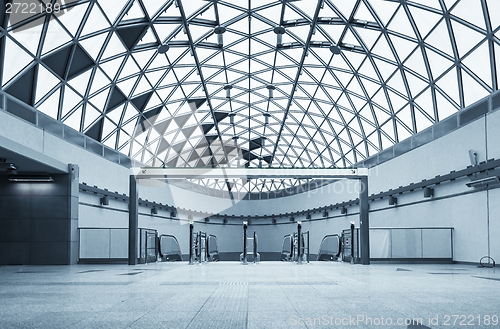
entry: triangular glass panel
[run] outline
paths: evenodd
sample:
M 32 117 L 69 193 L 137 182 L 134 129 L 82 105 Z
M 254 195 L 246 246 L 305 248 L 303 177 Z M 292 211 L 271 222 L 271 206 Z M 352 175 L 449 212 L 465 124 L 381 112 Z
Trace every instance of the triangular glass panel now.
M 92 123 L 98 118 L 101 116 L 101 113 L 91 105 L 87 104 L 85 111 L 84 120 L 84 130 L 87 130 Z
M 398 70 L 391 78 L 388 82 L 387 80 L 387 85 L 394 89 L 400 93 L 406 96 L 408 96 L 405 83 L 403 79 L 402 78 L 402 74 L 400 70 Z
M 441 51 L 448 55 L 453 56 L 453 51 L 450 40 L 450 34 L 447 27 L 445 19 L 441 21 L 431 33 L 427 37 L 424 41 L 428 44 Z
M 124 80 L 117 84 L 125 95 L 129 95 L 136 84 L 138 80 L 138 78 L 140 77 L 136 76 L 125 80 Z
M 399 7 L 399 3 L 382 0 L 370 0 L 369 5 L 373 8 L 377 15 L 383 25 L 387 25 L 387 24 Z
M 463 104 L 460 100 L 460 98 L 458 90 L 458 80 L 456 68 L 453 68 L 447 73 L 437 81 L 437 86 L 442 90 L 453 100 L 458 104 Z
M 29 105 L 34 105 L 34 89 L 33 91 L 35 80 L 35 67 L 31 67 L 29 70 L 25 71 L 22 75 L 18 76 L 16 80 L 6 88 L 5 87 L 5 92 L 11 95 L 25 103 Z
M 429 119 L 428 117 L 423 114 L 419 110 L 415 109 L 414 111 L 415 115 L 415 120 L 417 129 L 417 133 L 422 131 L 426 129 L 432 125 L 433 124 Z
M 45 37 L 42 54 L 45 54 L 71 41 L 72 37 L 65 31 L 57 20 L 51 19 Z
M 118 36 L 113 32 L 107 44 L 106 44 L 104 52 L 100 60 L 104 60 L 124 53 L 128 50 L 123 46 L 123 44 Z
M 34 56 L 37 54 L 41 36 L 41 33 L 44 26 L 45 17 L 38 19 L 29 24 L 29 29 L 24 29 L 23 27 L 16 29 L 11 32 L 11 36 L 16 40 L 24 47 Z M 15 15 L 11 15 L 11 17 Z
M 134 75 L 135 75 L 140 72 L 140 69 L 135 62 L 131 56 L 129 56 L 124 66 L 123 67 L 119 76 L 119 80 L 120 79 Z
M 122 40 L 124 44 L 129 50 L 133 50 L 135 46 L 144 35 L 146 31 L 147 28 L 143 26 L 139 25 L 132 25 L 134 26 L 129 26 L 122 28 L 117 29 L 116 32 L 120 37 Z
M 37 110 L 51 117 L 56 120 L 60 119 L 59 118 L 60 93 L 61 88 L 58 88 L 55 92 L 51 93 L 53 94 L 41 104 L 37 106 Z M 79 130 L 79 124 L 80 122 L 78 120 L 78 125 L 73 129 Z M 81 118 L 81 114 L 80 112 L 80 116 Z
M 118 57 L 118 58 L 102 63 L 99 64 L 100 67 L 107 76 L 112 80 L 114 80 L 123 62 L 124 58 L 125 57 Z
M 57 15 L 59 20 L 73 36 L 75 36 L 79 28 L 82 23 L 82 20 L 88 8 L 88 4 L 83 4 L 71 7 L 65 11 L 63 15 Z
M 25 67 L 33 60 L 33 58 L 8 37 L 5 37 L 5 54 L 4 63 L 9 63 L 9 65 L 3 65 L 3 81 L 2 79 L 4 85 Z
M 474 30 L 454 21 L 452 21 L 453 32 L 455 37 L 455 42 L 456 42 L 459 54 L 462 57 L 466 55 L 473 47 L 486 38 L 486 36 L 475 31 Z
M 112 121 L 117 125 L 121 122 L 121 119 L 123 115 L 124 109 L 126 104 L 123 104 L 118 107 L 113 111 L 106 113 L 106 117 L 110 119 Z
M 428 62 L 430 66 L 432 72 L 432 76 L 434 80 L 438 79 L 441 75 L 453 65 L 452 61 L 446 58 L 427 48 L 426 49 L 426 54 L 428 58 Z
M 380 31 L 362 28 L 354 28 L 357 33 L 362 39 L 364 45 L 365 45 L 366 49 L 370 50 L 374 45 L 377 40 L 381 37 L 383 37 Z
M 484 30 L 486 30 L 486 26 L 483 12 L 482 5 L 476 0 L 462 0 L 457 3 L 457 5 L 452 9 L 451 14 L 460 18 L 467 22 L 471 23 Z
M 110 111 L 114 109 L 119 105 L 123 103 L 127 100 L 127 98 L 119 88 L 115 87 L 114 86 L 110 92 L 106 108 L 107 111 Z
M 408 56 L 412 53 L 417 46 L 417 43 L 408 40 L 408 39 L 395 36 L 391 35 L 390 37 L 391 41 L 395 48 L 398 57 L 401 62 L 404 62 Z
M 412 17 L 416 25 L 416 27 L 421 38 L 424 39 L 428 34 L 436 25 L 443 17 L 431 11 L 422 9 L 415 6 L 409 6 Z
M 62 113 L 67 113 L 74 108 L 82 101 L 82 97 L 72 90 L 69 86 L 65 86 L 64 89 L 64 96 L 62 100 L 61 101 L 62 109 Z
M 429 86 L 429 82 L 418 77 L 417 77 L 411 73 L 406 71 L 405 74 L 406 79 L 410 88 L 410 90 L 412 97 L 414 97 L 420 93 L 421 91 Z
M 491 88 L 492 84 L 491 67 L 491 62 L 493 61 L 490 57 L 488 42 L 484 42 L 468 56 L 464 59 L 462 61 L 467 67 L 485 83 Z
M 50 72 L 42 65 L 38 65 L 38 76 L 37 80 L 39 81 L 43 81 L 43 83 L 37 83 L 36 86 L 36 97 L 35 104 L 59 83 L 61 81 Z
M 147 51 L 142 51 L 133 53 L 133 57 L 141 69 L 145 69 L 148 62 L 157 54 L 157 50 L 145 50 Z
M 349 18 L 353 12 L 353 10 L 355 6 L 355 1 L 338 1 L 332 4 L 337 8 L 336 12 L 342 13 L 339 16 L 349 19 Z
M 80 128 L 82 116 L 83 105 L 78 108 L 78 109 L 71 113 L 68 117 L 64 119 L 63 123 L 67 126 L 72 128 L 77 131 L 80 131 Z
M 120 24 L 132 20 L 142 19 L 144 20 L 146 19 L 143 11 L 139 3 L 139 0 L 134 0 L 132 6 L 127 6 L 128 9 L 125 12 L 125 14 L 122 18 Z
M 382 35 L 377 42 L 372 50 L 372 53 L 379 55 L 383 58 L 384 58 L 392 62 L 395 62 L 395 59 L 394 54 L 386 38 L 390 38 L 387 36 Z
M 393 74 L 397 67 L 394 65 L 382 60 L 377 59 L 379 58 L 374 58 L 374 61 L 378 71 L 384 80 L 388 80 Z
M 156 38 L 156 37 L 153 32 L 153 30 L 152 28 L 148 28 L 144 35 L 141 37 L 137 43 L 138 46 L 152 45 L 155 44 L 157 45 L 159 43 Z
M 95 65 L 94 61 L 90 57 L 83 49 L 79 44 L 76 44 L 73 55 L 70 67 L 68 69 L 68 79 L 71 79 L 81 73 Z
M 101 70 L 102 69 L 96 68 L 94 77 L 92 81 L 92 86 L 90 89 L 90 94 L 92 94 L 96 92 L 109 85 L 111 82 Z
M 404 106 L 408 101 L 400 95 L 396 93 L 390 89 L 388 89 L 388 93 L 390 96 L 392 107 L 392 109 L 396 112 Z
M 415 101 L 415 105 L 416 103 L 421 110 L 421 111 L 427 115 L 430 119 L 434 120 L 435 116 L 433 96 L 432 93 L 432 89 L 428 87 Z
M 402 8 L 401 6 L 392 19 L 388 27 L 391 30 L 399 33 L 399 34 L 407 36 L 413 39 L 416 39 L 416 36 L 412 26 L 410 22 L 410 19 L 406 13 L 406 12 L 403 7 Z
M 453 104 L 438 91 L 435 92 L 436 96 L 436 107 L 438 110 L 439 121 L 443 120 L 448 117 L 455 114 L 458 110 L 456 106 Z
M 100 92 L 96 95 L 92 96 L 92 98 L 88 101 L 90 102 L 96 107 L 102 110 L 104 108 L 108 94 L 109 90 L 109 88 L 108 88 L 101 92 Z
M 111 24 L 113 24 L 120 13 L 124 6 L 128 1 L 129 0 L 116 0 L 112 1 L 107 1 L 99 2 L 99 4 L 103 10 L 106 14 Z
M 464 106 L 468 106 L 485 97 L 489 95 L 489 91 L 488 91 L 482 86 L 472 77 L 462 69 L 462 78 L 464 97 Z
M 85 25 L 81 33 L 81 36 L 85 36 L 93 33 L 98 31 L 108 29 L 110 26 L 106 18 L 99 7 L 96 2 L 92 8 L 90 14 L 86 20 Z M 110 5 L 115 9 L 118 7 L 116 3 L 118 1 L 109 2 L 111 1 L 104 1 L 98 5 Z
M 80 44 L 93 59 L 96 60 L 103 46 L 108 35 L 108 33 L 102 33 L 92 37 L 84 39 L 80 39 L 79 42 Z
M 144 76 L 141 76 L 141 77 L 137 86 L 136 86 L 134 91 L 133 94 L 134 97 L 146 91 L 150 91 L 152 88 L 148 81 L 147 80 Z

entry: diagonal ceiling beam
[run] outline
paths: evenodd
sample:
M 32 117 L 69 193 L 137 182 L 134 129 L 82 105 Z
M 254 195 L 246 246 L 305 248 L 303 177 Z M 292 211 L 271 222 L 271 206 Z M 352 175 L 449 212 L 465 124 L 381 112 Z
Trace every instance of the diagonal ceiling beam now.
M 215 117 L 215 113 L 211 103 L 210 96 L 208 92 L 207 88 L 200 63 L 196 52 L 196 48 L 193 41 L 190 31 L 189 26 L 182 2 L 181 0 L 177 0 L 177 4 L 178 4 L 182 19 L 184 28 L 186 32 L 189 42 L 189 46 L 197 68 L 200 78 L 203 89 L 207 100 L 207 104 L 214 120 L 217 133 L 222 146 L 224 146 L 224 142 L 222 138 L 222 135 L 219 128 Z M 222 147 L 226 160 L 229 161 L 226 150 Z
M 314 33 L 318 20 L 318 16 L 322 6 L 323 0 L 317 0 L 317 4 L 314 16 L 311 23 L 311 27 L 308 35 L 307 40 L 304 46 L 304 50 L 299 64 L 298 69 L 289 98 L 281 125 L 279 130 L 274 148 L 272 153 L 273 161 L 281 137 L 290 108 L 292 104 L 295 91 L 297 87 L 304 64 L 311 42 L 312 37 Z M 272 161 L 269 165 L 271 166 Z

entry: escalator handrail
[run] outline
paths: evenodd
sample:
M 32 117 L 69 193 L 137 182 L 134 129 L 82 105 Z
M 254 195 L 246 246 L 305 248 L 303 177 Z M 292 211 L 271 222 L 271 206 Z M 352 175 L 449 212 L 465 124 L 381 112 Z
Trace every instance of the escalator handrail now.
M 164 234 L 163 234 L 159 236 L 159 252 L 161 257 L 163 257 L 163 254 L 161 252 L 161 241 L 162 237 L 169 237 L 174 239 L 178 247 L 179 253 L 182 262 L 182 253 L 180 245 L 177 239 L 174 235 Z
M 285 239 L 288 237 L 292 238 L 292 235 L 290 234 L 286 234 L 288 235 L 284 235 L 283 239 L 282 248 L 282 254 L 283 254 L 285 243 Z M 294 252 L 292 251 L 294 250 L 290 250 L 290 253 Z M 291 239 L 292 243 L 293 245 L 293 239 Z
M 336 236 L 339 240 L 339 244 L 338 253 L 337 252 L 336 257 L 339 257 L 341 252 L 342 240 L 338 234 L 331 234 L 324 236 L 324 237 L 321 242 L 319 248 L 318 253 L 318 257 L 319 259 L 321 249 L 321 245 L 322 246 L 325 239 Z
M 254 232 L 253 249 L 253 257 L 256 257 L 258 253 L 257 250 L 258 250 L 257 248 L 258 246 L 257 247 L 258 240 L 257 242 L 258 237 L 255 231 Z
M 206 241 L 207 247 L 206 245 L 206 250 L 207 256 L 210 256 L 209 243 L 210 238 L 213 237 L 215 240 L 216 249 L 215 250 L 216 253 L 219 254 L 218 247 L 218 240 L 216 236 L 212 234 L 209 234 L 207 237 Z

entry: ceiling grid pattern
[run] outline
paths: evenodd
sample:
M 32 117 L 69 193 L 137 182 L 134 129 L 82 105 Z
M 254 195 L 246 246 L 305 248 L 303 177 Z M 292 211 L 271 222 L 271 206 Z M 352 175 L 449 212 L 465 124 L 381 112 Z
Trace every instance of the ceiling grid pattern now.
M 6 14 L 0 33 L 0 84 L 3 91 L 72 128 L 148 166 L 189 167 L 238 166 L 263 167 L 349 167 L 390 147 L 433 125 L 498 89 L 500 45 L 500 4 L 497 0 L 314 0 L 250 0 L 242 2 L 194 0 L 119 0 L 115 1 L 75 0 L 31 1 L 35 10 L 20 15 L 13 9 L 23 3 L 13 0 L 11 14 Z M 265 181 L 259 180 L 230 182 L 206 180 L 196 182 L 213 188 L 243 192 L 261 192 L 274 191 L 304 183 L 296 180 Z

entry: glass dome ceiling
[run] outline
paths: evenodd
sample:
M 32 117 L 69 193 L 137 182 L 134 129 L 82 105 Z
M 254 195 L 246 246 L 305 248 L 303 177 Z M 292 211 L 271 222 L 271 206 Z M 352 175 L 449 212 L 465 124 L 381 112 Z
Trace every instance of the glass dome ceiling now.
M 0 75 L 2 90 L 72 128 L 148 166 L 191 167 L 211 166 L 348 167 L 410 137 L 498 89 L 500 45 L 500 15 L 500 0 L 427 0 L 405 1 L 366 0 L 274 1 L 260 0 L 238 1 L 169 0 L 60 1 L 32 0 L 10 2 L 0 34 Z M 197 183 L 224 190 L 267 192 L 298 185 L 298 181 L 259 181 L 230 183 L 206 180 Z

